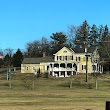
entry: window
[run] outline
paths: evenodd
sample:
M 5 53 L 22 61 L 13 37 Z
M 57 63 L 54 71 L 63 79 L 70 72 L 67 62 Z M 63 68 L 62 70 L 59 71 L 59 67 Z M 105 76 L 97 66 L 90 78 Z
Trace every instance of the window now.
M 57 55 L 57 59 L 58 61 L 58 57 Z
M 33 70 L 35 70 L 35 67 L 32 67 Z
M 64 49 L 63 53 L 67 53 L 66 49 L 65 51 Z
M 63 57 L 59 56 L 59 60 L 62 60 L 62 58 Z
M 80 57 L 76 57 L 76 61 L 80 61 Z
M 70 76 L 71 75 L 71 71 L 67 71 L 67 75 Z
M 80 57 L 78 57 L 78 61 L 80 61 Z
M 76 56 L 76 60 L 77 62 L 77 58 Z
M 96 66 L 94 65 L 92 65 L 92 70 L 96 71 L 94 70 L 96 70 Z
M 73 56 L 70 56 L 70 60 L 73 60 Z
M 62 60 L 62 56 L 57 56 L 57 60 Z
M 49 66 L 47 66 L 47 70 L 49 70 Z
M 85 70 L 86 69 L 86 65 L 82 65 L 82 70 Z
M 29 67 L 26 67 L 26 70 L 29 70 Z
M 67 60 L 67 56 L 65 56 L 65 60 Z
M 64 56 L 64 60 L 67 60 L 67 56 Z
M 61 71 L 61 75 L 65 75 L 65 71 Z

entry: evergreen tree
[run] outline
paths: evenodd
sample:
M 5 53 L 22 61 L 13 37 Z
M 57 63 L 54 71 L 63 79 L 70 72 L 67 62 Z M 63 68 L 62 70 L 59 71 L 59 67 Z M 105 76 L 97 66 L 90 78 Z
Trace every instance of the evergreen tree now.
M 20 67 L 23 59 L 23 57 L 22 53 L 20 49 L 16 50 L 18 51 L 13 55 L 13 66 L 16 67 Z
M 12 60 L 11 56 L 7 53 L 4 58 L 3 60 L 4 62 L 5 67 L 6 66 L 10 66 L 12 62 Z
M 104 28 L 103 25 L 100 25 L 99 29 L 97 30 L 99 30 L 98 35 L 98 42 L 100 43 L 102 41 Z
M 109 31 L 107 24 L 104 28 L 103 36 L 102 40 L 106 37 L 108 37 Z
M 100 55 L 102 58 L 103 59 L 105 59 L 110 58 L 110 50 L 109 52 L 110 48 L 110 37 L 109 30 L 107 25 L 103 27 L 102 24 L 99 29 L 99 42 L 98 47 Z
M 49 37 L 53 40 L 51 40 L 51 44 L 52 54 L 55 53 L 64 46 L 66 45 L 67 37 L 64 33 L 60 32 L 56 32 L 55 35 L 53 32 L 52 36 Z
M 98 41 L 98 29 L 94 23 L 92 27 L 91 27 L 89 39 L 89 43 L 90 47 L 94 47 L 94 50 L 96 48 Z
M 86 20 L 85 20 L 82 25 L 78 28 L 77 29 L 74 40 L 74 42 L 77 48 L 77 50 L 81 48 L 83 48 L 84 50 L 85 47 L 88 48 L 89 41 L 88 37 L 89 39 L 89 34 L 90 28 Z

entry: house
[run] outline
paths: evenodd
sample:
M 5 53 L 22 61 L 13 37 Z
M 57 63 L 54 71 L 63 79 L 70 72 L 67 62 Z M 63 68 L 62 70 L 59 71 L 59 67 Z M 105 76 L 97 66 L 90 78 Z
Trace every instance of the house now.
M 54 58 L 52 57 L 45 57 L 47 56 L 40 58 L 25 58 L 22 63 L 21 66 L 21 73 L 33 73 L 37 71 L 39 73 L 43 73 L 47 72 L 51 75 L 57 77 L 70 77 L 72 75 L 82 73 L 87 73 L 85 72 L 92 73 L 102 73 L 103 71 L 103 66 L 99 64 L 99 59 L 100 57 L 98 53 L 98 50 L 96 49 L 91 53 L 87 52 L 89 53 L 82 52 L 84 53 L 77 53 L 72 50 L 73 49 L 69 49 L 66 47 L 64 47 L 56 53 L 54 54 Z M 87 70 L 86 68 L 87 66 Z

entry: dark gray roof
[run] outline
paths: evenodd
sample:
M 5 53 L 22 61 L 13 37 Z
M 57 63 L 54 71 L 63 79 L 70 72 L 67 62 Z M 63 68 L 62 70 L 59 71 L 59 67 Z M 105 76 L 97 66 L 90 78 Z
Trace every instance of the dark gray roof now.
M 54 61 L 53 57 L 39 57 L 37 58 L 25 58 L 22 63 L 23 64 L 38 64 L 42 62 L 53 62 Z
M 80 48 L 79 47 L 75 47 L 73 50 L 76 52 L 74 53 L 85 53 L 85 48 L 84 47 Z M 89 53 L 93 53 L 95 49 L 95 48 L 88 47 L 87 52 Z

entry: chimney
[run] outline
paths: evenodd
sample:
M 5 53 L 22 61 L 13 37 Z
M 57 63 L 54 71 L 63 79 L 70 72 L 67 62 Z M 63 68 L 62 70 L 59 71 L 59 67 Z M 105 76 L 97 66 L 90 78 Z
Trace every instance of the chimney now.
M 44 51 L 43 53 L 43 57 L 46 57 L 46 53 Z
M 85 46 L 85 53 L 87 53 L 87 48 Z

